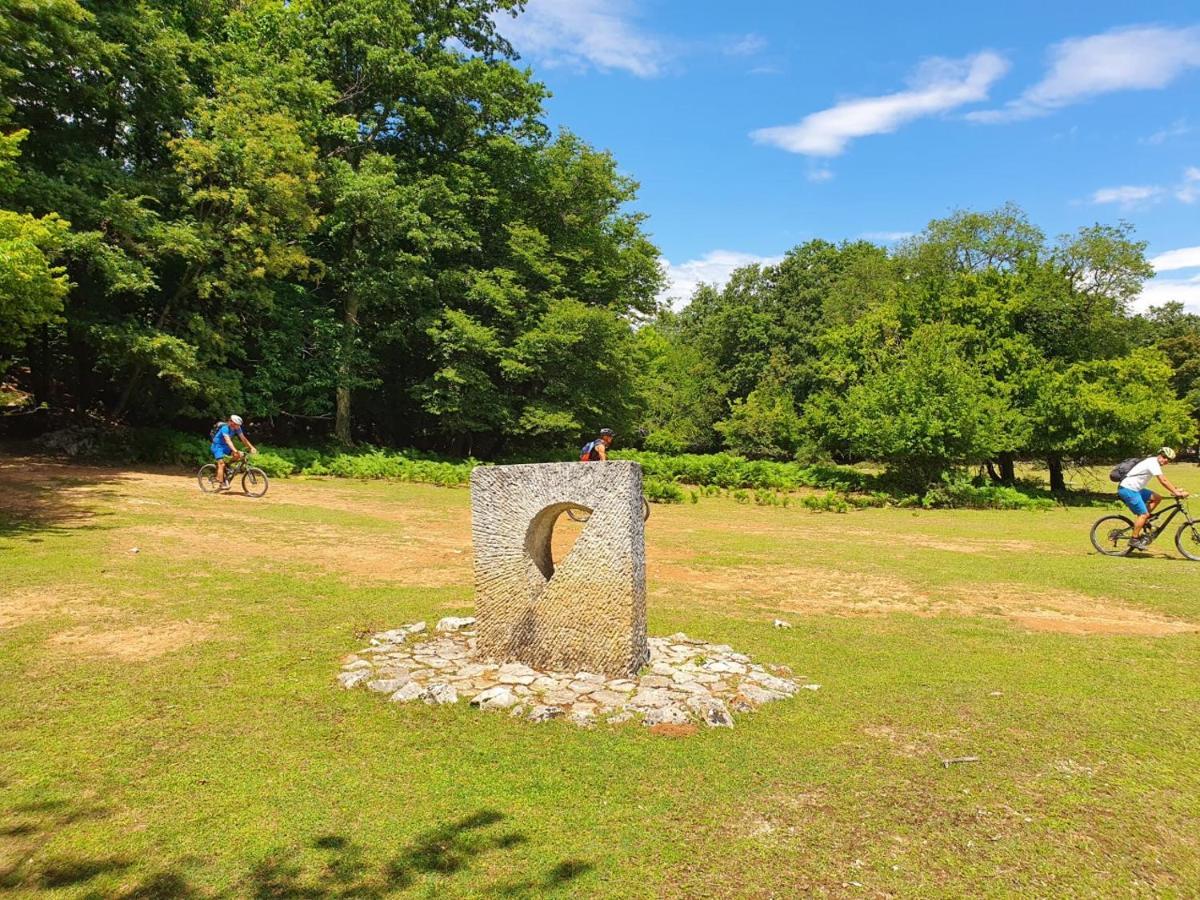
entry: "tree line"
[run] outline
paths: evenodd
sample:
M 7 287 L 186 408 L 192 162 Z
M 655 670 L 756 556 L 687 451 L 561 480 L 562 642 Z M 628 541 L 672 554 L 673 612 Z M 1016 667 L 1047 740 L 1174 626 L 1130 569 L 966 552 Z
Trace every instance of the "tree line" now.
M 1136 315 L 1130 305 L 1152 272 L 1129 226 L 1092 226 L 1051 242 L 1017 208 L 951 214 L 897 247 L 814 241 L 795 248 L 776 266 L 741 268 L 725 287 L 702 287 L 681 312 L 659 308 L 663 273 L 643 215 L 633 211 L 637 186 L 608 154 L 546 124 L 544 90 L 502 37 L 505 18 L 522 10 L 513 0 L 0 0 L 0 380 L 37 406 L 107 423 L 194 425 L 237 410 L 277 432 L 485 456 L 567 452 L 602 424 L 615 427 L 627 442 L 664 452 L 730 450 L 756 459 L 880 460 L 919 487 L 965 464 L 989 466 L 997 481 L 1011 481 L 1018 458 L 1044 459 L 1058 488 L 1068 461 L 1111 457 L 1191 439 L 1200 405 L 1200 321 L 1176 305 Z
M 743 267 L 724 288 L 703 287 L 681 313 L 665 313 L 639 337 L 659 349 L 648 444 L 651 449 L 704 451 L 723 447 L 753 458 L 821 457 L 880 460 L 919 488 L 940 481 L 948 469 L 970 465 L 987 467 L 995 481 L 1012 483 L 1017 459 L 1044 460 L 1054 489 L 1064 489 L 1064 464 L 1126 456 L 1193 440 L 1200 411 L 1200 318 L 1174 303 L 1137 315 L 1130 307 L 1153 270 L 1128 224 L 1088 226 L 1050 242 L 1019 208 L 1010 205 L 991 212 L 958 212 L 938 220 L 891 251 L 870 243 L 811 241 L 790 251 L 779 265 Z

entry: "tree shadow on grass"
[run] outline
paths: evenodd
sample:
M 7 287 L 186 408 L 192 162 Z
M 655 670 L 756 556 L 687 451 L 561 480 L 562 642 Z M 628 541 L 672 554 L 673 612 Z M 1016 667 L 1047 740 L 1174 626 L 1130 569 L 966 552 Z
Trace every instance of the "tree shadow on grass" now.
M 106 527 L 101 520 L 110 513 L 94 511 L 99 502 L 119 496 L 117 490 L 102 486 L 117 484 L 123 476 L 120 470 L 55 463 L 28 457 L 10 457 L 0 454 L 0 539 L 11 538 L 39 542 L 49 534 L 63 534 Z
M 305 869 L 294 855 L 274 854 L 254 868 L 245 885 L 246 893 L 257 898 L 314 898 L 383 897 L 410 887 L 421 877 L 447 878 L 471 873 L 473 865 L 484 856 L 524 845 L 529 839 L 520 832 L 496 827 L 506 818 L 502 813 L 486 809 L 426 831 L 394 857 L 382 863 L 370 860 L 363 849 L 344 836 L 331 834 L 318 837 L 311 846 L 324 855 L 324 864 L 317 870 Z M 591 870 L 591 864 L 571 860 L 556 866 L 543 878 L 527 882 L 530 886 L 541 885 L 550 888 L 564 884 Z M 487 893 L 510 893 L 504 885 Z
M 97 804 L 48 799 L 15 805 L 0 815 L 0 848 L 18 850 L 4 854 L 17 861 L 0 869 L 0 892 L 26 891 L 31 888 L 60 889 L 84 885 L 103 874 L 127 869 L 132 863 L 126 858 L 114 855 L 90 857 L 56 854 L 40 857 L 37 852 L 54 834 L 78 822 L 103 818 L 108 815 L 107 809 Z
M 480 878 L 475 864 L 490 854 L 512 850 L 529 842 L 523 833 L 500 826 L 506 817 L 498 811 L 486 809 L 426 831 L 393 856 L 380 858 L 341 834 L 319 835 L 305 851 L 274 853 L 256 865 L 227 895 L 232 897 L 283 898 L 373 898 L 389 896 L 413 886 L 421 878 L 448 879 L 457 876 Z M 160 900 L 195 897 L 201 894 L 178 867 L 161 867 L 140 877 L 134 885 L 118 888 L 92 883 L 102 876 L 122 875 L 140 862 L 122 855 L 40 853 L 51 838 L 73 824 L 108 817 L 108 808 L 96 804 L 50 799 L 15 805 L 0 814 L 0 851 L 15 863 L 0 869 L 0 894 L 27 894 L 41 890 L 72 890 L 123 900 Z M 594 868 L 590 862 L 567 859 L 540 875 L 489 885 L 472 884 L 485 893 L 501 896 L 538 895 L 558 890 Z

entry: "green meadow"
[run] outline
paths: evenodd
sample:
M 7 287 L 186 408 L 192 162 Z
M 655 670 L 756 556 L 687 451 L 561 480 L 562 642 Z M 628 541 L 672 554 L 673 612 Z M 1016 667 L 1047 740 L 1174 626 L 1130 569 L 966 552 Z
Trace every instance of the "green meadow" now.
M 302 478 L 277 480 L 263 500 L 201 494 L 186 473 L 74 466 L 0 456 L 0 894 L 77 897 L 732 896 L 1190 895 L 1200 887 L 1200 564 L 1181 560 L 1168 539 L 1134 559 L 1100 558 L 1087 542 L 1102 505 L 1031 511 L 869 509 L 840 514 L 740 503 L 727 496 L 654 508 L 647 527 L 650 632 L 725 642 L 761 662 L 785 665 L 821 688 L 737 717 L 735 728 L 664 736 L 634 723 L 585 729 L 563 721 L 537 724 L 458 706 L 398 705 L 334 682 L 342 660 L 377 630 L 472 611 L 468 490 L 419 484 Z M 1168 474 L 1200 492 L 1200 472 L 1182 465 Z

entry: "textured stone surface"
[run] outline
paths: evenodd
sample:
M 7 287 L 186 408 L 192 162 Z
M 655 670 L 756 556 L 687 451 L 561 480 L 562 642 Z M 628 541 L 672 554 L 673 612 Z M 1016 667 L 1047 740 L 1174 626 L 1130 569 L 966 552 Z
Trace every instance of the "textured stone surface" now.
M 372 692 L 388 693 L 393 702 L 422 701 L 430 705 L 456 703 L 461 696 L 482 710 L 507 710 L 511 716 L 539 722 L 562 718 L 584 727 L 605 723 L 613 725 L 639 718 L 647 725 L 679 726 L 699 722 L 711 727 L 734 727 L 731 711 L 748 712 L 767 702 L 782 700 L 797 694 L 800 685 L 771 672 L 724 645 L 713 645 L 681 635 L 647 639 L 650 656 L 645 675 L 613 679 L 585 670 L 543 671 L 519 662 L 498 663 L 478 650 L 475 632 L 468 630 L 432 634 L 395 629 L 387 634 L 405 633 L 409 637 L 363 665 L 358 655 L 349 656 L 337 680 L 348 689 L 362 685 Z M 710 674 L 704 669 L 716 662 L 723 675 Z M 770 667 L 777 673 L 785 667 Z
M 645 563 L 641 466 L 627 461 L 478 467 L 471 475 L 472 527 L 479 651 L 500 661 L 519 661 L 543 671 L 593 673 L 610 678 L 633 676 L 649 659 L 645 619 Z M 552 558 L 551 543 L 555 522 L 573 507 L 592 511 L 570 553 L 556 567 Z

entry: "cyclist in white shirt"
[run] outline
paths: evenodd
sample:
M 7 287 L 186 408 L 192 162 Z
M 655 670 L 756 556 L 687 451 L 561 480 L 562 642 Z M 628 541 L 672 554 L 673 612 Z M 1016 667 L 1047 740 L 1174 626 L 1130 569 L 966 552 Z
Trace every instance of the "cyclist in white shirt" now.
M 1135 549 L 1144 549 L 1145 545 L 1141 538 L 1141 533 L 1150 515 L 1161 501 L 1162 497 L 1146 487 L 1155 476 L 1173 497 L 1188 497 L 1187 492 L 1175 488 L 1163 474 L 1162 467 L 1173 461 L 1177 455 L 1171 447 L 1162 447 L 1156 456 L 1149 457 L 1136 464 L 1119 484 L 1118 496 L 1137 518 L 1135 519 L 1131 544 Z

